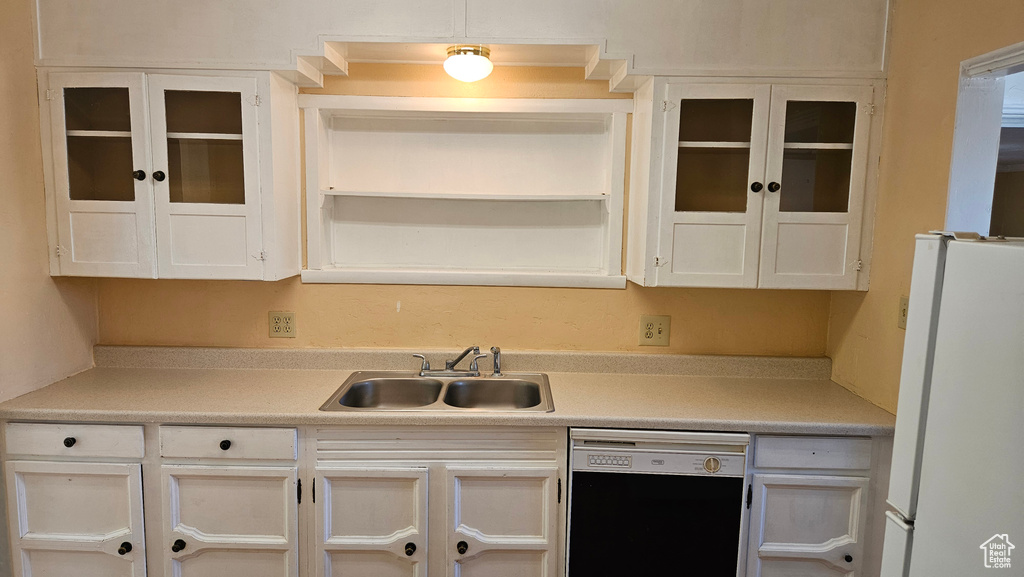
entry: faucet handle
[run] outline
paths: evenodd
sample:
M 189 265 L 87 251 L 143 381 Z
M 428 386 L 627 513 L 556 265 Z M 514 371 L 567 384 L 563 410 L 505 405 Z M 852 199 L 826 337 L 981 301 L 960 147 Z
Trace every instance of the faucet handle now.
M 469 370 L 472 372 L 479 373 L 478 360 L 482 358 L 485 358 L 489 355 L 485 354 L 478 354 L 473 357 L 471 362 Z
M 430 371 L 430 366 L 429 362 L 423 354 L 413 354 L 414 357 L 421 359 L 421 363 L 420 376 L 423 376 L 424 372 Z

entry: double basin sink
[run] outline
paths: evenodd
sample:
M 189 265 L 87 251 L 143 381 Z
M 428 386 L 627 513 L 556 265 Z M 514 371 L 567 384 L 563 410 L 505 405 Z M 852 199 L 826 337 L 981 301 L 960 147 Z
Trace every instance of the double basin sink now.
M 458 376 L 434 377 L 399 371 L 359 371 L 352 374 L 320 409 L 324 411 L 365 411 L 369 410 L 390 411 L 517 411 L 551 412 L 554 408 L 547 376 L 541 373 L 520 373 L 480 377 Z

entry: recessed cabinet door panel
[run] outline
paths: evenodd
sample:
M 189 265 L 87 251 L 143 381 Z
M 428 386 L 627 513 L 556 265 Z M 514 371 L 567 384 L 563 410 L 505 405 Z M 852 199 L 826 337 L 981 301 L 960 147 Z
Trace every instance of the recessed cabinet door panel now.
M 558 511 L 556 488 L 558 471 L 556 467 L 488 468 L 447 467 L 447 474 L 449 535 L 447 544 L 448 576 L 485 575 L 495 577 L 553 577 L 557 570 L 557 529 Z
M 317 535 L 318 575 L 343 577 L 421 577 L 426 574 L 427 558 L 428 469 L 420 467 L 370 468 L 318 468 Z
M 251 467 L 187 466 L 165 465 L 162 469 L 165 494 L 164 511 L 165 574 L 183 577 L 222 577 L 233 575 L 264 577 L 295 577 L 297 573 L 297 524 L 296 467 Z
M 53 73 L 47 77 L 51 98 L 49 105 L 54 197 L 57 216 L 60 271 L 61 275 L 132 277 L 156 277 L 152 182 L 149 176 L 150 158 L 144 89 L 144 75 L 140 73 Z
M 657 269 L 657 286 L 756 287 L 758 250 L 760 243 L 765 153 L 771 87 L 767 85 L 709 85 L 669 84 L 666 88 L 666 104 L 663 161 L 661 254 L 671 255 L 670 261 Z
M 251 78 L 227 78 L 151 75 L 149 79 L 150 116 L 153 133 L 153 169 L 161 174 L 154 187 L 159 251 L 159 273 L 161 278 L 262 279 L 262 245 L 255 80 Z
M 866 178 L 872 88 L 865 86 L 774 86 L 772 90 L 766 178 L 768 187 L 765 200 L 759 287 L 766 288 L 855 289 L 857 284 L 861 229 Z
M 859 570 L 863 548 L 863 535 L 867 512 L 868 478 L 801 475 L 754 475 L 748 562 L 752 575 L 767 577 L 778 575 L 800 575 L 817 576 L 854 574 Z
M 88 577 L 145 577 L 145 542 L 143 530 L 141 467 L 137 464 L 110 464 L 7 461 L 8 506 L 14 573 L 20 577 L 62 577 L 69 575 Z

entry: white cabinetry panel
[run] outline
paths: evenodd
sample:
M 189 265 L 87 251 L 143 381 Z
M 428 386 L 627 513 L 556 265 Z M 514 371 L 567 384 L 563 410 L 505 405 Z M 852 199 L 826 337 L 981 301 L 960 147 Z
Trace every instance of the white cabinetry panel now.
M 146 576 L 142 502 L 141 467 L 137 464 L 117 464 L 9 461 L 5 463 L 7 481 L 7 496 L 14 574 L 20 577 L 44 577 L 70 575 L 89 577 L 142 577 Z

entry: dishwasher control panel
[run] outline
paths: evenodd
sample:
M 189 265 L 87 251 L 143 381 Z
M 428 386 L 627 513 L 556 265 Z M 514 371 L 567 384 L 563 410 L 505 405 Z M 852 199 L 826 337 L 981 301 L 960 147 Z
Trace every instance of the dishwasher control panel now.
M 743 454 L 677 451 L 667 452 L 633 452 L 603 451 L 577 448 L 573 452 L 573 471 L 606 471 L 640 473 L 697 475 L 706 476 L 743 476 L 745 469 L 745 458 Z

